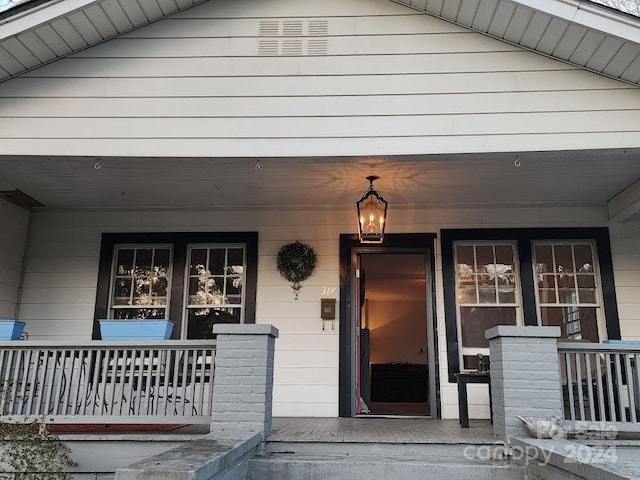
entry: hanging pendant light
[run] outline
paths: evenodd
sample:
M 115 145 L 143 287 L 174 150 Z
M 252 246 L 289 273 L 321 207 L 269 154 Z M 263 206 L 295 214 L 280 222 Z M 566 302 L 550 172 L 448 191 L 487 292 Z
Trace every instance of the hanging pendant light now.
M 369 190 L 365 192 L 361 199 L 356 203 L 358 216 L 359 236 L 361 243 L 382 243 L 386 223 L 387 201 L 375 190 L 372 183 L 380 177 L 372 175 L 365 178 L 370 182 Z

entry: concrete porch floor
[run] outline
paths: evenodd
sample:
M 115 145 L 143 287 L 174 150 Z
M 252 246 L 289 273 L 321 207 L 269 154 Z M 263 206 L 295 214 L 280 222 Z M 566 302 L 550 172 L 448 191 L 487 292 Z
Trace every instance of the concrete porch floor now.
M 342 443 L 380 443 L 403 444 L 493 444 L 497 439 L 493 433 L 492 425 L 489 420 L 471 420 L 469 429 L 460 428 L 458 420 L 440 420 L 408 418 L 380 418 L 374 417 L 340 418 L 274 417 L 272 431 L 266 441 L 271 442 Z

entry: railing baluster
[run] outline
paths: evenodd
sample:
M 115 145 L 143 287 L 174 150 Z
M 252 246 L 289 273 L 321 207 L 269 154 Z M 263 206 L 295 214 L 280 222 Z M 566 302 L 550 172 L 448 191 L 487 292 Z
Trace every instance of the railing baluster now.
M 629 415 L 630 421 L 635 423 L 637 421 L 636 416 L 636 411 L 635 407 L 636 403 L 635 394 L 635 380 L 632 368 L 630 355 L 624 355 L 625 367 L 626 371 L 627 387 L 627 391 L 629 403 Z
M 57 405 L 56 412 L 58 414 L 67 414 L 67 410 L 69 405 L 69 398 L 73 382 L 74 360 L 74 356 L 72 351 L 65 350 L 63 353 L 63 365 L 61 373 L 61 380 L 60 385 L 62 389 L 59 394 L 61 406 Z M 70 368 L 67 368 L 67 358 L 68 356 L 71 363 Z
M 27 400 L 27 395 L 28 379 L 30 371 L 30 367 L 33 351 L 31 349 L 23 351 L 24 362 L 21 374 L 22 377 L 20 393 L 19 392 L 20 404 L 20 409 L 15 413 L 25 415 L 25 408 Z
M 45 369 L 45 380 L 43 383 L 43 387 L 46 388 L 46 396 L 42 411 L 39 412 L 40 414 L 47 415 L 50 413 L 51 398 L 54 393 L 55 389 L 55 377 L 57 369 L 58 355 L 59 350 L 55 349 L 48 352 L 47 353 L 53 357 L 51 361 L 48 361 L 48 365 L 51 364 L 51 368 Z M 50 371 L 51 375 L 47 375 Z
M 35 353 L 34 357 L 30 361 L 28 369 L 30 370 L 28 377 L 29 397 L 27 407 L 25 414 L 29 415 L 33 415 L 38 412 L 34 408 L 34 400 L 38 397 L 42 398 L 42 389 L 38 382 L 38 378 L 41 368 L 40 368 L 42 360 L 43 350 L 38 348 L 37 350 L 33 350 Z
M 575 353 L 576 373 L 576 382 L 578 398 L 578 402 L 580 415 L 580 420 L 585 420 L 585 409 L 584 400 L 583 389 L 582 368 L 581 363 L 584 356 L 582 353 Z
M 599 410 L 599 420 L 603 422 L 606 418 L 606 414 L 604 401 L 604 397 L 603 386 L 601 357 L 600 354 L 595 354 L 596 368 L 596 376 L 597 394 Z
M 102 374 L 106 369 L 104 362 L 104 350 L 100 349 L 91 357 L 94 359 L 93 369 L 93 373 L 91 377 L 91 392 L 89 398 L 84 399 L 83 413 L 87 411 L 86 407 L 88 402 L 91 402 L 91 415 L 95 415 L 96 409 L 98 406 L 99 397 L 104 402 L 104 395 L 100 397 L 99 388 L 103 379 Z
M 567 353 L 565 356 L 565 362 L 567 383 L 568 393 L 569 398 L 570 418 L 571 420 L 575 420 L 575 409 L 573 389 L 573 377 L 571 367 L 571 354 Z
M 19 391 L 22 380 L 22 374 L 23 352 L 24 351 L 16 350 L 14 351 L 12 380 L 11 393 L 11 399 L 10 412 L 15 414 L 18 401 Z
M 627 421 L 625 412 L 624 407 L 622 402 L 624 397 L 623 390 L 623 385 L 620 359 L 620 355 L 616 353 L 614 356 L 615 368 L 615 372 L 616 376 L 615 381 L 617 388 L 617 398 L 618 410 L 619 418 L 622 423 Z
M 593 389 L 594 385 L 593 380 L 591 366 L 591 362 L 593 355 L 588 352 L 584 353 L 587 378 L 586 379 L 587 394 L 587 398 L 589 410 L 589 420 L 594 421 L 595 419 L 595 411 Z
M 189 367 L 189 359 L 193 357 L 190 356 L 192 352 L 189 350 L 185 350 L 182 354 L 182 370 L 181 385 L 182 395 L 181 406 L 182 408 L 181 413 L 184 417 L 186 411 L 186 407 L 189 402 L 187 398 L 187 384 L 190 383 L 187 374 Z
M 607 390 L 608 390 L 609 406 L 610 421 L 617 421 L 617 412 L 615 406 L 615 396 L 614 391 L 613 372 L 611 366 L 613 361 L 612 359 L 612 355 L 608 353 L 605 354 L 606 362 Z

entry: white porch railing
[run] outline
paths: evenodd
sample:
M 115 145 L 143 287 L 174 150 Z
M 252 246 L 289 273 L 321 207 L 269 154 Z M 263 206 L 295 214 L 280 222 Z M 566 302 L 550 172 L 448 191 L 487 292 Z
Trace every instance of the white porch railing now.
M 640 345 L 619 345 L 576 343 L 558 343 L 561 379 L 564 403 L 564 415 L 566 420 L 579 421 L 602 421 L 626 425 L 640 423 Z
M 61 343 L 26 341 L 0 342 L 0 410 L 4 417 L 24 418 L 39 417 L 58 423 L 206 423 L 211 422 L 215 345 L 215 340 L 190 340 L 186 341 L 94 341 L 79 343 Z

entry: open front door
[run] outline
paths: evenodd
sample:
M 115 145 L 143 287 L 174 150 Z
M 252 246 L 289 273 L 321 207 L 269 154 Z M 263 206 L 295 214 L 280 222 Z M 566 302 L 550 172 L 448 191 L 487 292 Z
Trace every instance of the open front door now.
M 362 246 L 357 241 L 341 242 L 341 272 L 350 274 L 347 282 L 341 282 L 340 363 L 340 415 L 349 417 L 361 415 L 439 417 L 436 338 L 437 338 L 433 301 L 433 237 L 422 235 L 398 235 L 397 237 L 418 237 L 409 242 L 388 242 L 386 237 L 384 246 Z

